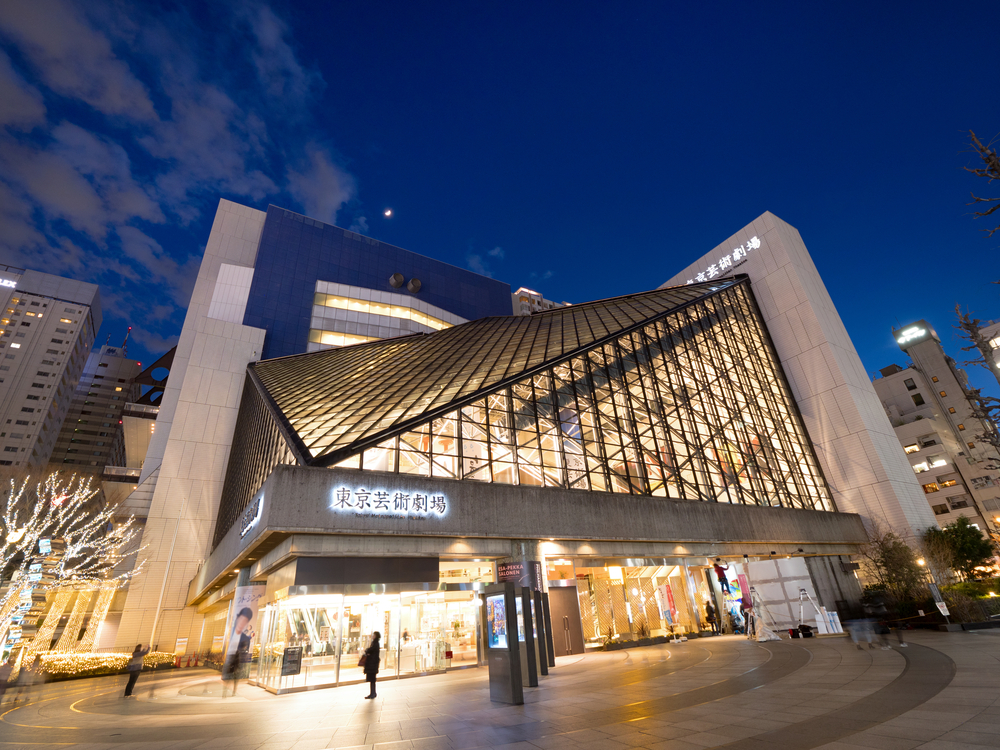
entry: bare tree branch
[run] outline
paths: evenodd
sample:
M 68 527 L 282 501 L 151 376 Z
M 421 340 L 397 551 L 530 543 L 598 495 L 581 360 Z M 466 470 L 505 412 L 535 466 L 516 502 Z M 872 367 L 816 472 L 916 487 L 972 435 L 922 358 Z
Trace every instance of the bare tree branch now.
M 974 132 L 970 130 L 969 132 L 972 145 L 985 166 L 973 168 L 965 167 L 965 170 L 979 177 L 983 177 L 987 179 L 988 184 L 992 184 L 994 180 L 1000 180 L 1000 158 L 992 147 L 992 143 L 984 144 L 978 139 Z M 972 193 L 972 201 L 969 205 L 975 205 L 981 203 L 997 203 L 1000 198 L 984 198 Z M 989 216 L 1000 208 L 1000 202 L 988 210 L 974 212 L 974 217 L 979 218 Z M 989 238 L 1000 229 L 1000 225 L 984 230 Z

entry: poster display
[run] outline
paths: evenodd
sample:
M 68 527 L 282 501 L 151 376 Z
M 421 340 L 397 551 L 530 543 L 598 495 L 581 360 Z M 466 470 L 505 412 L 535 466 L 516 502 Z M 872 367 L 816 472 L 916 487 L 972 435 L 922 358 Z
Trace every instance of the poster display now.
M 525 642 L 525 627 L 523 607 L 521 596 L 516 596 L 515 601 L 518 626 L 518 640 L 521 642 Z
M 488 647 L 493 648 L 507 648 L 507 623 L 504 593 L 486 597 Z
M 256 635 L 256 621 L 259 603 L 266 593 L 266 584 L 261 583 L 236 588 L 226 630 L 227 640 L 225 656 L 222 672 L 224 678 L 231 676 L 251 661 L 252 643 Z

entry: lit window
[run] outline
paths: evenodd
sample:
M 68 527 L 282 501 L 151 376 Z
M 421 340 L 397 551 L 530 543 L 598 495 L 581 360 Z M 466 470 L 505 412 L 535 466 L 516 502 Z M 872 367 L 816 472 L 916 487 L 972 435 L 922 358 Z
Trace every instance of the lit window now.
M 949 479 L 945 480 L 939 480 L 939 486 L 943 488 L 945 487 L 949 487 L 957 485 L 957 479 Z
M 967 443 L 967 444 L 969 448 L 974 448 L 976 443 L 972 442 Z
M 932 381 L 936 383 L 937 382 L 939 382 L 939 378 L 936 376 L 932 376 Z
M 925 493 L 930 494 L 939 491 L 939 487 L 937 483 L 933 483 L 924 484 L 923 487 Z
M 119 386 L 115 388 L 115 391 L 119 391 L 118 392 L 122 391 L 122 387 Z
M 939 395 L 942 397 L 946 397 L 946 392 L 944 391 L 939 391 Z
M 960 431 L 964 431 L 965 429 L 965 428 L 964 424 L 960 424 L 959 423 L 958 428 Z
M 904 447 L 905 454 L 909 454 L 914 453 L 920 450 L 919 446 L 917 444 L 913 444 Z
M 989 343 L 992 348 L 997 349 L 995 348 L 1000 348 L 1000 336 L 998 336 L 990 341 Z
M 35 317 L 36 317 L 36 313 L 31 311 L 26 311 L 25 314 L 26 316 Z
M 949 462 L 943 457 L 934 457 L 930 462 L 930 467 L 935 468 L 946 465 Z
M 953 413 L 952 414 L 956 413 L 956 411 L 954 407 L 949 407 L 949 413 Z
M 381 302 L 374 302 L 347 297 L 317 293 L 314 297 L 314 304 L 344 310 L 409 320 L 413 321 L 435 330 L 440 330 L 453 326 L 451 324 L 410 307 Z
M 913 470 L 914 468 L 915 473 L 921 473 L 929 469 L 927 462 L 923 462 L 913 465 Z
M 74 322 L 70 319 L 64 318 L 60 318 L 60 322 L 70 324 Z
M 21 344 L 17 343 L 13 343 L 9 345 L 11 346 L 11 348 L 17 349 L 21 347 Z
M 347 334 L 336 332 L 311 329 L 309 333 L 309 340 L 310 342 L 341 347 L 378 340 L 377 338 Z

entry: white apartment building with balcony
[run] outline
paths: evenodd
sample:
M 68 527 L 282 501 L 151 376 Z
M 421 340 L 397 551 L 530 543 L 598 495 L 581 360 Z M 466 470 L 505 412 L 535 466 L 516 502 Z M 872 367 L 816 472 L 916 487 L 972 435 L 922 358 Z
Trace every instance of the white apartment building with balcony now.
M 1000 528 L 1000 456 L 994 447 L 979 437 L 993 428 L 974 417 L 965 393 L 969 387 L 966 374 L 944 350 L 934 330 L 924 319 L 894 331 L 897 342 L 911 360 L 907 367 L 892 365 L 881 369 L 873 384 L 889 419 L 940 526 L 945 526 L 964 516 L 983 531 Z

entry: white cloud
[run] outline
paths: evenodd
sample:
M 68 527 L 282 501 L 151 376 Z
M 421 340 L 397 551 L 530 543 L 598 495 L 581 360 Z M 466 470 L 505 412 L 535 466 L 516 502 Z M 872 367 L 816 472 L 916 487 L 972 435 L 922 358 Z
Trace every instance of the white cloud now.
M 115 55 L 109 38 L 91 26 L 74 5 L 60 0 L 31 0 L 19 2 L 6 2 L 0 17 L 0 33 L 11 39 L 26 56 L 43 82 L 58 94 L 83 101 L 103 114 L 143 121 L 156 121 L 157 116 L 145 87 L 133 74 L 128 65 Z
M 248 22 L 257 43 L 252 53 L 259 80 L 266 86 L 269 93 L 275 100 L 293 100 L 300 103 L 304 101 L 318 88 L 322 86 L 322 79 L 316 72 L 307 70 L 299 63 L 292 48 L 286 40 L 289 30 L 286 24 L 266 5 L 251 5 L 244 9 L 243 16 Z
M 488 251 L 487 255 L 491 257 L 503 260 L 505 256 L 503 249 L 498 246 Z
M 369 231 L 369 227 L 367 219 L 365 216 L 357 216 L 347 230 L 362 234 L 367 234 Z
M 36 88 L 31 86 L 19 75 L 15 72 L 7 55 L 0 49 L 0 126 L 8 126 L 18 129 L 26 129 L 44 122 L 45 108 L 41 94 Z
M 324 222 L 333 223 L 340 208 L 354 195 L 356 188 L 354 178 L 334 162 L 329 151 L 311 143 L 306 149 L 304 163 L 297 169 L 290 169 L 287 174 L 288 191 L 304 206 L 306 215 Z
M 4 3 L 0 18 L 0 41 L 12 54 L 0 51 L 0 260 L 101 282 L 103 305 L 111 315 L 148 323 L 152 329 L 135 337 L 143 342 L 170 341 L 159 328 L 177 326 L 194 282 L 204 236 L 189 236 L 177 243 L 176 234 L 212 210 L 221 195 L 258 204 L 287 192 L 313 217 L 331 222 L 356 192 L 355 180 L 315 135 L 311 110 L 324 84 L 320 75 L 299 60 L 286 23 L 261 1 L 220 7 L 214 28 L 208 30 L 180 4 L 151 11 L 145 5 L 118 0 L 94 0 L 86 4 L 55 0 Z M 359 231 L 369 231 L 364 216 L 356 217 Z M 160 239 L 160 231 L 172 233 L 170 243 Z
M 484 260 L 481 254 L 475 253 L 466 254 L 466 265 L 468 269 L 474 272 L 487 277 L 492 278 L 492 271 Z

